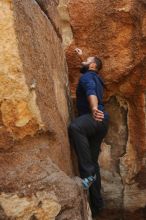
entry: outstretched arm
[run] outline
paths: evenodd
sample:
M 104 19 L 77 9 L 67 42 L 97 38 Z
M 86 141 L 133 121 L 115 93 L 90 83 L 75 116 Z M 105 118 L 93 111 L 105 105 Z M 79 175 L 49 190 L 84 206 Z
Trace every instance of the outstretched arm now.
M 82 63 L 84 61 L 84 57 L 83 52 L 80 48 L 76 48 L 75 51 L 80 59 Z

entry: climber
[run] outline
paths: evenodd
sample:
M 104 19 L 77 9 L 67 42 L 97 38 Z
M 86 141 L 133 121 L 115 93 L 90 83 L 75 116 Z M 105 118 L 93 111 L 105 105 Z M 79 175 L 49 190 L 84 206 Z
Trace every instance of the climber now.
M 96 57 L 89 57 L 86 61 L 81 64 L 81 70 L 82 75 L 79 80 L 76 91 L 76 101 L 77 105 L 78 115 L 70 124 L 68 130 L 71 144 L 74 148 L 77 155 L 78 160 L 78 164 L 80 175 L 84 189 L 89 190 L 89 202 L 93 218 L 95 217 L 103 207 L 103 200 L 101 194 L 101 182 L 100 171 L 98 163 L 98 158 L 100 151 L 100 146 L 103 139 L 107 133 L 108 129 L 109 119 L 109 114 L 104 111 L 103 98 L 103 89 L 104 85 L 99 72 L 102 67 L 102 63 L 100 59 Z M 82 49 L 76 48 L 76 52 L 81 58 L 82 53 Z

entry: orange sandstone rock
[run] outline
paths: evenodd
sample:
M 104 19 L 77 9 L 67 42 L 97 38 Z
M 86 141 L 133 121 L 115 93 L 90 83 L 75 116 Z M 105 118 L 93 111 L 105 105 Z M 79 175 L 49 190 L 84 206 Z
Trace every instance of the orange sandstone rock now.
M 103 149 L 103 154 L 101 154 L 101 167 L 103 167 L 103 187 L 109 208 L 120 210 L 124 208 L 131 211 L 135 210 L 142 209 L 144 214 L 146 202 L 146 178 L 144 170 L 146 167 L 145 158 L 146 160 L 146 105 L 146 51 L 146 4 L 144 0 L 116 0 L 118 1 L 108 0 L 104 1 L 98 0 L 69 0 L 68 7 L 70 18 L 70 22 L 73 33 L 73 40 L 66 50 L 67 61 L 69 68 L 69 77 L 71 85 L 72 96 L 75 97 L 75 89 L 80 75 L 79 70 L 79 61 L 74 51 L 76 47 L 81 48 L 86 56 L 98 55 L 103 61 L 103 69 L 101 73 L 106 85 L 105 95 L 106 107 L 110 113 L 111 119 L 109 132 L 105 140 L 105 144 L 112 146 L 105 151 L 106 145 Z M 115 183 L 119 190 L 115 195 Z M 108 165 L 106 164 L 106 156 Z M 110 181 L 113 177 L 113 182 Z M 107 169 L 107 175 L 105 172 Z

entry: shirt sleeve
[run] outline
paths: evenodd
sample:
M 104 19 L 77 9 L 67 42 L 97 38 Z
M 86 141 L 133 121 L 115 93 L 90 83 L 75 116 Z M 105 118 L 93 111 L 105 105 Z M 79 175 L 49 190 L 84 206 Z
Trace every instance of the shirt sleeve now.
M 85 79 L 85 77 L 81 79 L 81 84 L 84 89 L 86 93 L 86 96 L 94 95 L 97 96 L 96 91 L 96 86 L 95 82 L 91 76 L 87 77 Z

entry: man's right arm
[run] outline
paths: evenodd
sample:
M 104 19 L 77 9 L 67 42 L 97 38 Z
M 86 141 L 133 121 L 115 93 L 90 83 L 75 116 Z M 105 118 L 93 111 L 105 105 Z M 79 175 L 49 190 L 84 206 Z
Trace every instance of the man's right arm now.
M 81 62 L 83 62 L 85 58 L 85 55 L 84 55 L 82 50 L 79 48 L 75 48 L 75 51 L 80 59 Z
M 93 79 L 89 76 L 88 78 L 82 78 L 81 83 L 82 81 L 82 85 L 86 93 L 87 99 L 88 100 L 90 109 L 95 120 L 100 121 L 102 121 L 104 117 L 104 115 L 102 111 L 98 110 L 98 99 L 96 93 L 96 85 Z
M 98 110 L 98 99 L 96 95 L 91 95 L 87 96 L 87 97 L 91 111 L 93 116 L 95 120 L 100 121 L 102 121 L 104 117 L 104 115 L 102 111 Z

